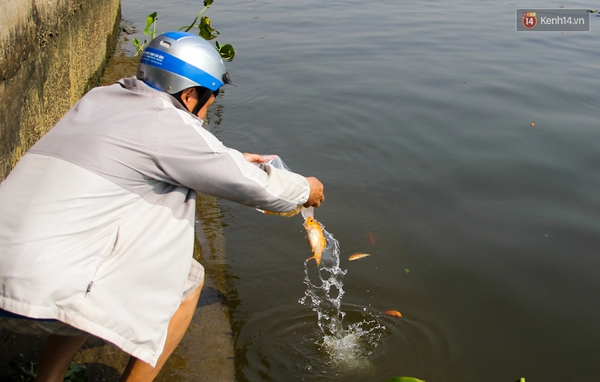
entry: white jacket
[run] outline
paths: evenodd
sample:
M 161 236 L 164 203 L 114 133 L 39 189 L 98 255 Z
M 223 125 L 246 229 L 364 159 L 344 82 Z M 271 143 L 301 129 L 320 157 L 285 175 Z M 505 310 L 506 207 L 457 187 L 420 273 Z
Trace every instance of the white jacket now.
M 170 318 L 179 306 L 190 266 L 193 249 L 195 212 L 195 190 L 251 206 L 274 211 L 290 211 L 308 200 L 309 183 L 300 175 L 266 166 L 257 166 L 246 161 L 241 153 L 225 146 L 202 126 L 202 121 L 189 113 L 171 96 L 154 90 L 132 77 L 111 86 L 93 89 L 76 104 L 59 123 L 31 148 L 0 186 L 0 308 L 28 317 L 57 319 L 113 343 L 133 355 L 154 366 L 162 351 Z

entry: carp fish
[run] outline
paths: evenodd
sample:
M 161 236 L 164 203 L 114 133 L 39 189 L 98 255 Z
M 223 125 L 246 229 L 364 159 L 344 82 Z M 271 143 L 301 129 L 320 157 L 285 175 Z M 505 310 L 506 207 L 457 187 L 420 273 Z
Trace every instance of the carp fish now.
M 323 229 L 320 223 L 313 218 L 314 217 L 309 216 L 305 221 L 303 225 L 307 232 L 308 241 L 314 255 L 306 260 L 307 261 L 314 259 L 317 265 L 320 266 L 322 254 L 325 249 L 327 245 L 327 242 L 323 232 Z
M 402 315 L 399 311 L 393 310 L 389 310 L 382 312 L 386 315 L 401 318 L 402 316 Z
M 370 254 L 364 253 L 358 253 L 351 255 L 348 259 L 349 261 L 353 261 L 357 260 L 370 256 Z

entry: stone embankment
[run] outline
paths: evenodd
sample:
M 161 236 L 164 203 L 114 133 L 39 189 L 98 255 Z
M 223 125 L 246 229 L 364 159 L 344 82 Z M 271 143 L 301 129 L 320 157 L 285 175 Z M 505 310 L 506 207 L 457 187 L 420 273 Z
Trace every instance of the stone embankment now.
M 4 179 L 25 151 L 53 126 L 83 94 L 97 83 L 109 57 L 114 49 L 120 23 L 120 0 L 0 0 L 0 180 Z

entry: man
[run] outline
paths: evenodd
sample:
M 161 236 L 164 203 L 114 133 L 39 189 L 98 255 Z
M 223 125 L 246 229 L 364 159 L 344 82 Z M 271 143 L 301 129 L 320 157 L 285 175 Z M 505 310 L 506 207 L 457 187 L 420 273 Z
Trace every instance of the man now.
M 273 168 L 257 154 L 243 154 L 224 145 L 202 127 L 203 121 L 221 86 L 231 81 L 217 50 L 199 36 L 180 32 L 168 32 L 151 41 L 142 54 L 136 78 L 123 79 L 115 85 L 93 89 L 78 102 L 61 121 L 30 149 L 0 186 L 0 321 L 0 325 L 16 331 L 50 333 L 37 381 L 62 381 L 69 363 L 89 334 L 105 339 L 132 355 L 121 381 L 152 381 L 183 336 L 192 318 L 204 279 L 204 268 L 192 258 L 195 214 L 195 190 L 254 207 L 277 212 L 293 210 L 301 205 L 318 207 L 324 199 L 323 186 L 317 179 Z

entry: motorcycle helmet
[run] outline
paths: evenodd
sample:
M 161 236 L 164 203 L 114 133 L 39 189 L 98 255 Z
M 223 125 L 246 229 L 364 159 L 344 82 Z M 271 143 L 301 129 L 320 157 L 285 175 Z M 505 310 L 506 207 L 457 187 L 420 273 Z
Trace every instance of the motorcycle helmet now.
M 216 92 L 222 85 L 232 83 L 219 53 L 212 44 L 197 35 L 185 32 L 167 32 L 155 38 L 144 48 L 137 68 L 137 78 L 153 88 L 173 95 L 191 87 L 199 87 L 208 89 L 212 92 Z

